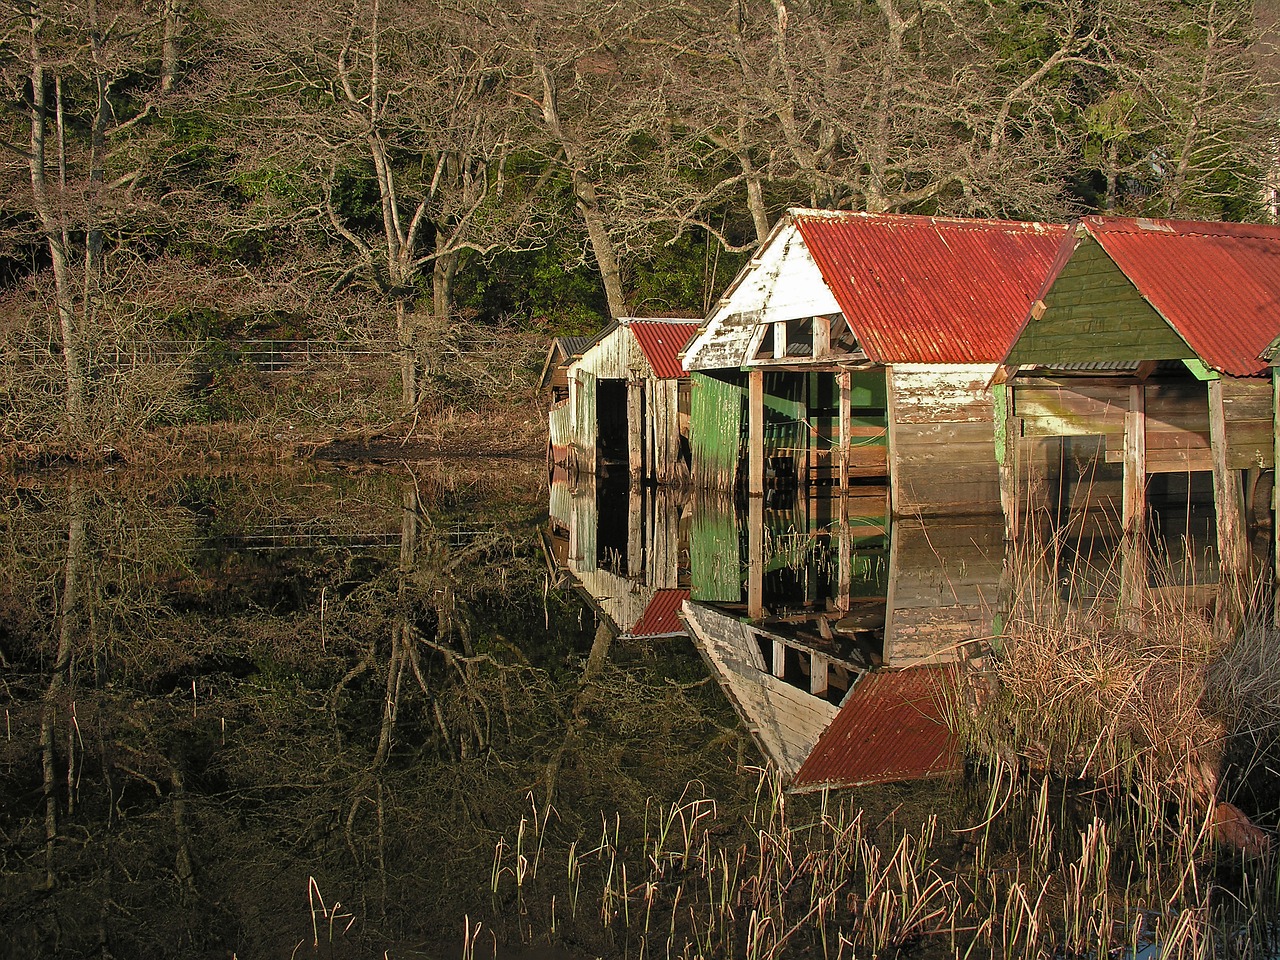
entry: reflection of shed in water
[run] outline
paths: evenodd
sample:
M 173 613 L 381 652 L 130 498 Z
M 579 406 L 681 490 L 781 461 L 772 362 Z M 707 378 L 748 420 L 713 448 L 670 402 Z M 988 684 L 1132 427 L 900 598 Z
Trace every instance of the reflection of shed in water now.
M 1007 356 L 1002 373 L 1009 381 L 1003 449 L 1005 498 L 1016 528 L 1018 507 L 1045 508 L 1060 521 L 1100 504 L 1119 516 L 1126 546 L 1146 544 L 1150 495 L 1172 488 L 1180 498 L 1193 494 L 1200 474 L 1216 505 L 1218 549 L 1222 571 L 1233 578 L 1244 573 L 1248 564 L 1241 471 L 1274 466 L 1273 388 L 1260 355 L 1280 330 L 1280 227 L 1086 217 L 1065 237 L 1051 272 Z M 1127 549 L 1123 589 L 1131 592 L 1146 587 L 1144 551 Z
M 687 437 L 689 383 L 677 355 L 697 326 L 693 321 L 622 318 L 611 323 L 585 346 L 554 371 L 565 379 L 565 395 L 553 397 L 549 417 L 551 459 L 575 472 L 591 474 L 625 470 L 633 479 L 644 478 L 660 482 L 680 479 L 687 472 L 687 453 L 682 455 L 682 439 Z
M 833 660 L 810 652 L 805 658 L 809 671 L 808 682 L 798 683 L 802 654 L 793 648 L 789 657 L 786 645 L 772 634 L 711 606 L 690 601 L 683 606 L 684 622 L 703 656 L 764 755 L 780 769 L 788 780 L 796 774 L 839 709 L 827 696 Z M 796 672 L 790 679 L 775 675 L 775 670 L 786 672 L 789 660 Z M 827 687 L 818 686 L 824 673 L 829 682 Z M 836 664 L 846 672 L 853 672 L 848 665 Z
M 790 778 L 797 776 L 836 715 L 849 716 L 827 745 L 827 760 L 813 760 L 808 780 L 797 780 L 795 785 L 853 784 L 931 775 L 954 770 L 958 761 L 934 700 L 964 642 L 993 634 L 1003 567 L 1003 521 L 995 516 L 893 522 L 886 535 L 882 513 L 879 530 L 822 517 L 814 530 L 799 530 L 786 511 L 762 510 L 754 497 L 747 518 L 749 529 L 734 540 L 750 544 L 732 599 L 721 576 L 716 603 L 697 603 L 699 577 L 696 559 L 693 574 L 695 600 L 684 605 L 684 616 L 692 636 L 764 752 Z M 861 761 L 853 763 L 851 742 L 863 744 Z M 858 731 L 879 713 L 881 729 Z M 893 758 L 892 743 L 900 746 L 902 757 Z
M 943 718 L 943 700 L 954 669 L 948 665 L 918 665 L 900 670 L 868 669 L 868 663 L 855 653 L 855 660 L 847 660 L 836 643 L 822 648 L 733 616 L 714 605 L 686 602 L 682 613 L 691 636 L 764 755 L 779 769 L 793 789 L 808 789 L 916 779 L 953 772 L 959 765 L 958 751 Z
M 957 673 L 954 665 L 922 665 L 899 670 L 881 670 L 861 677 L 792 780 L 790 789 L 800 792 L 929 778 L 960 772 L 962 765 L 960 750 L 946 722 L 946 702 L 956 687 Z
M 663 488 L 613 488 L 597 483 L 594 477 L 584 477 L 575 485 L 557 481 L 551 485 L 551 516 L 547 550 L 558 566 L 572 576 L 598 614 L 612 623 L 621 637 L 657 637 L 684 633 L 676 612 L 689 593 L 681 560 L 683 502 L 676 492 Z
M 754 259 L 735 280 L 684 352 L 685 367 L 694 373 L 691 438 L 695 484 L 731 487 L 744 461 L 748 493 L 762 494 L 767 476 L 805 482 L 840 482 L 867 476 L 890 479 L 894 516 L 996 511 L 999 501 L 990 380 L 1050 265 L 1064 228 L 1041 224 L 792 210 L 775 228 Z

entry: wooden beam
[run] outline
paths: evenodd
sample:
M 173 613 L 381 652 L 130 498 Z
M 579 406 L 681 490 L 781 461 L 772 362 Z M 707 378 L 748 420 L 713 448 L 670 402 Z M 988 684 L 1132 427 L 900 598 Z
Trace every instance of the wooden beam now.
M 629 486 L 628 495 L 628 522 L 626 551 L 627 579 L 639 580 L 643 572 L 644 562 L 645 531 L 642 522 L 645 515 L 642 496 L 643 486 L 634 483 Z
M 815 654 L 810 654 L 810 693 L 815 696 L 825 696 L 829 687 L 828 672 L 828 661 L 822 656 Z
M 1210 445 L 1213 462 L 1213 479 L 1220 575 L 1218 611 L 1218 625 L 1221 630 L 1229 630 L 1243 614 L 1248 568 L 1248 547 L 1243 520 L 1243 494 L 1238 471 L 1229 468 L 1227 461 L 1228 442 L 1221 378 L 1208 381 Z
M 785 679 L 786 666 L 786 652 L 787 648 L 785 644 L 778 640 L 773 640 L 772 665 L 772 673 L 774 677 L 781 679 Z
M 1005 539 L 1009 541 L 1015 540 L 1019 532 L 1020 516 L 1019 461 L 1022 420 L 1014 415 L 1015 384 L 1010 383 L 993 384 L 995 444 L 999 475 L 1001 508 L 1005 519 Z
M 763 371 L 751 369 L 748 373 L 748 495 L 752 497 L 762 496 L 764 487 L 764 428 Z
M 839 388 L 839 452 L 839 482 L 842 499 L 848 491 L 851 424 L 851 375 L 849 371 L 843 370 L 836 375 Z
M 751 497 L 748 502 L 748 570 L 747 611 L 749 619 L 758 620 L 764 616 L 763 593 L 764 558 L 763 553 L 763 500 L 759 497 Z
M 843 496 L 845 479 L 842 480 L 842 495 L 839 500 L 838 537 L 838 570 L 836 607 L 843 613 L 850 609 L 851 581 L 851 567 L 852 539 L 848 521 L 848 498 Z
M 900 470 L 896 460 L 898 450 L 897 423 L 898 414 L 893 366 L 885 366 L 886 386 L 887 445 L 886 460 L 889 482 L 890 514 L 895 517 L 900 515 L 900 505 L 903 501 L 902 492 L 900 488 Z
M 773 323 L 773 357 L 780 360 L 786 356 L 787 342 L 787 322 L 785 321 L 778 321 Z
M 644 451 L 647 428 L 644 399 L 643 380 L 627 380 L 627 421 L 629 472 L 633 481 L 639 481 L 643 474 L 644 466 Z
M 1141 608 L 1147 587 L 1146 501 L 1146 438 L 1145 387 L 1138 385 L 1129 387 L 1129 409 L 1125 417 L 1121 563 L 1120 605 L 1123 617 L 1136 618 Z
M 812 319 L 812 355 L 815 360 L 827 358 L 831 352 L 831 330 L 832 324 L 830 316 L 819 316 Z

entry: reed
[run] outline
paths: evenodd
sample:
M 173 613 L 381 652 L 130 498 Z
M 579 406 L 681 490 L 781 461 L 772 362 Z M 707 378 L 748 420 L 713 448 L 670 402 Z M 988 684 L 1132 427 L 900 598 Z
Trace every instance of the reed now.
M 690 786 L 673 804 L 651 803 L 632 830 L 619 815 L 601 817 L 601 842 L 584 852 L 574 838 L 563 846 L 567 869 L 525 876 L 526 900 L 531 906 L 529 935 L 594 950 L 599 956 L 777 958 L 802 954 L 835 958 L 897 955 L 920 948 L 940 956 L 1009 958 L 1136 956 L 1148 947 L 1165 957 L 1232 957 L 1259 960 L 1278 945 L 1275 925 L 1280 884 L 1273 856 L 1242 861 L 1215 851 L 1204 820 L 1191 824 L 1137 810 L 1130 797 L 1097 792 L 1067 799 L 1059 782 L 1045 775 L 1034 780 L 997 761 L 964 806 L 970 814 L 925 815 L 915 826 L 872 824 L 851 795 L 788 796 L 774 771 L 761 771 L 754 801 L 741 821 Z M 557 917 L 554 932 L 545 905 L 540 928 L 533 904 L 561 900 L 565 893 L 598 898 L 599 912 Z M 500 884 L 515 887 L 518 877 L 510 870 L 497 872 Z M 1167 806 L 1173 801 L 1168 791 L 1148 798 Z

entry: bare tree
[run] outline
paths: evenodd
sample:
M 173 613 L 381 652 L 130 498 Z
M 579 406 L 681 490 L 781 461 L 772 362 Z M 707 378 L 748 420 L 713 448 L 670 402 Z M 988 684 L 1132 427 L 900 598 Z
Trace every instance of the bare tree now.
M 1270 48 L 1272 27 L 1256 17 L 1253 4 L 1244 0 L 1208 0 L 1193 4 L 1167 2 L 1131 4 L 1115 17 L 1108 35 L 1110 90 L 1085 114 L 1093 159 L 1105 179 L 1105 205 L 1109 210 L 1124 207 L 1165 216 L 1190 218 L 1230 216 L 1231 205 L 1254 200 L 1250 184 L 1274 163 L 1273 100 L 1277 83 L 1264 72 L 1264 58 Z
M 144 199 L 149 151 L 139 132 L 154 111 L 159 95 L 174 84 L 172 71 L 160 82 L 148 71 L 162 44 L 165 18 L 141 3 L 88 0 L 41 0 L 7 5 L 6 31 L 0 39 L 5 51 L 4 81 L 10 92 L 0 143 L 10 160 L 1 171 L 16 245 L 40 244 L 52 275 L 52 303 L 65 377 L 65 416 L 72 431 L 83 432 L 89 401 L 89 345 L 102 316 L 106 263 L 118 246 L 122 230 L 135 230 L 147 211 Z M 176 58 L 176 36 L 169 43 Z
M 407 408 L 418 402 L 422 328 L 441 332 L 450 320 L 453 281 L 465 258 L 542 243 L 533 201 L 539 189 L 539 172 L 518 167 L 514 154 L 521 141 L 505 96 L 503 63 L 472 15 L 442 3 L 412 4 L 391 0 L 370 0 L 339 8 L 308 1 L 265 5 L 231 1 L 220 12 L 248 73 L 238 79 L 236 94 L 256 107 L 240 132 L 245 164 L 304 171 L 315 200 L 309 215 L 345 245 L 348 261 L 340 267 L 339 284 L 357 280 L 376 289 L 392 308 L 401 349 L 402 397 Z M 371 183 L 374 210 L 363 209 L 362 188 Z M 251 133 L 258 147 L 250 153 L 242 136 Z

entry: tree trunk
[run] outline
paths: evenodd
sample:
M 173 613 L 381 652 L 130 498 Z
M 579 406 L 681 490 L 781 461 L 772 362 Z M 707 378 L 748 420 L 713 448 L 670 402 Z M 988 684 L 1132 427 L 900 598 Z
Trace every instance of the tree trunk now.
M 77 332 L 71 270 L 67 246 L 46 178 L 47 155 L 46 149 L 49 109 L 47 83 L 40 37 L 43 20 L 34 14 L 30 19 L 32 67 L 31 147 L 29 165 L 34 209 L 48 246 L 54 278 L 56 308 L 59 320 L 66 388 L 65 408 L 68 428 L 77 434 L 84 425 L 86 385 L 81 348 Z
M 402 392 L 402 402 L 406 410 L 412 410 L 418 402 L 418 386 L 417 377 L 418 367 L 416 351 L 415 321 L 407 303 L 402 299 L 397 299 L 395 304 L 398 345 L 400 356 L 400 365 Z

